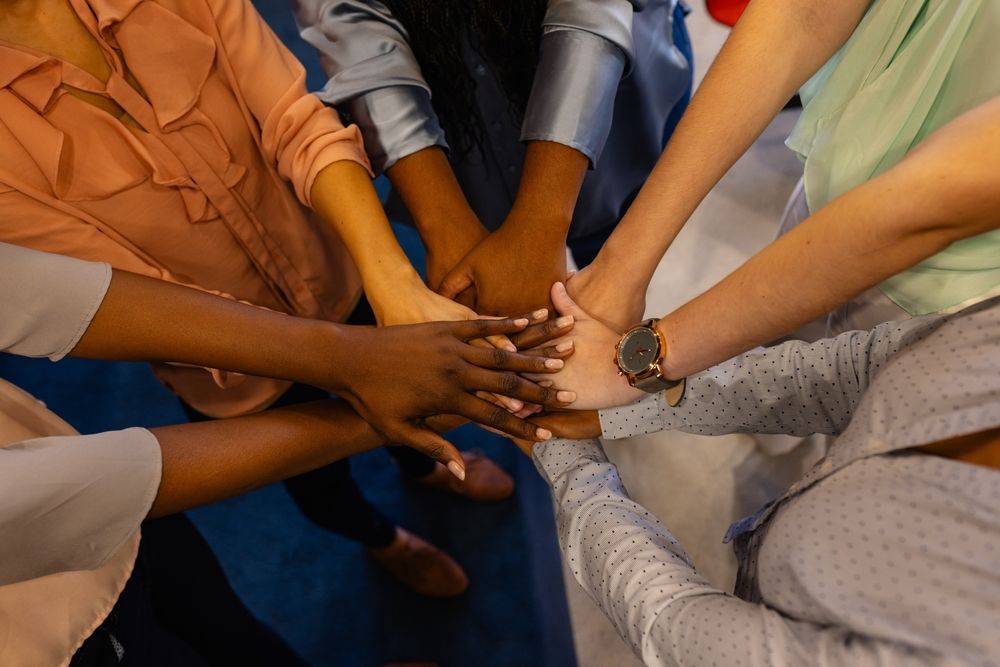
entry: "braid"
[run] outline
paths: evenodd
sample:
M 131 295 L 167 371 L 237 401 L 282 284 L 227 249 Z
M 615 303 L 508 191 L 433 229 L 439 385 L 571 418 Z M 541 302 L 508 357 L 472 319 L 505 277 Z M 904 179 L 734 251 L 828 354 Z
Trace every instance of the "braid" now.
M 467 35 L 472 45 L 490 64 L 510 104 L 509 111 L 517 124 L 522 121 L 537 64 L 542 22 L 546 6 L 546 0 L 382 0 L 408 31 L 410 45 L 432 92 L 432 102 L 449 142 L 460 158 L 467 156 L 473 149 L 482 150 L 486 134 L 484 122 L 476 107 L 475 96 L 476 82 L 464 66 L 462 40 Z

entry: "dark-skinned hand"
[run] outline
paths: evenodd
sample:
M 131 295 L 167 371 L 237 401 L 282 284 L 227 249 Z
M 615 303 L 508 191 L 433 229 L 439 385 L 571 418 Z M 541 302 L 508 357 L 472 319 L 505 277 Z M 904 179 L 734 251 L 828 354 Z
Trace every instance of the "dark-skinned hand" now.
M 534 417 L 529 421 L 537 427 L 544 429 L 552 433 L 553 437 L 578 440 L 601 437 L 601 427 L 598 412 L 593 410 L 578 411 L 574 410 L 543 413 Z M 530 457 L 536 441 L 511 436 L 511 438 L 522 452 Z
M 453 299 L 458 298 L 470 303 L 473 310 L 484 315 L 498 315 L 521 312 L 549 305 L 549 289 L 554 282 L 565 280 L 566 262 L 564 239 L 551 237 L 544 220 L 527 221 L 514 219 L 515 213 L 502 226 L 484 239 L 451 270 L 441 283 L 438 293 Z
M 340 327 L 339 332 L 349 340 L 341 340 L 336 348 L 350 351 L 335 358 L 340 377 L 349 379 L 327 387 L 343 398 L 388 441 L 410 446 L 445 464 L 458 477 L 464 476 L 463 460 L 455 447 L 427 426 L 426 419 L 439 414 L 456 415 L 524 439 L 539 440 L 551 437 L 548 432 L 518 418 L 505 409 L 476 396 L 475 392 L 487 392 L 549 407 L 562 407 L 574 401 L 573 392 L 559 392 L 519 376 L 525 372 L 546 374 L 558 371 L 564 364 L 558 355 L 525 354 L 472 345 L 470 341 L 490 336 L 524 333 L 530 319 L 487 319 L 381 327 Z

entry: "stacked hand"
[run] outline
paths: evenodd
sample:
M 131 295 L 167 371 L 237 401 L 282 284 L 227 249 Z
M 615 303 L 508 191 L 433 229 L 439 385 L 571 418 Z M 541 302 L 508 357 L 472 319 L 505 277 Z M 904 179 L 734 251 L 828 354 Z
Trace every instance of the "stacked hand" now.
M 563 283 L 555 283 L 551 290 L 552 301 L 560 315 L 574 317 L 574 326 L 570 332 L 555 342 L 571 341 L 574 346 L 573 359 L 557 375 L 549 377 L 528 373 L 527 377 L 537 380 L 551 380 L 557 388 L 572 391 L 576 397 L 572 408 L 578 410 L 598 409 L 628 404 L 643 396 L 643 392 L 630 386 L 624 376 L 620 374 L 614 359 L 614 349 L 620 338 L 620 334 L 584 311 L 569 295 Z
M 554 282 L 565 279 L 566 263 L 564 244 L 547 238 L 554 226 L 543 220 L 523 220 L 514 213 L 502 226 L 478 243 L 444 278 L 439 289 L 442 295 L 471 303 L 478 312 L 488 315 L 503 315 L 543 307 L 549 303 L 549 289 Z
M 487 337 L 520 335 L 522 345 L 540 345 L 566 330 L 542 324 L 528 331 L 529 317 L 514 319 L 482 319 L 374 328 L 362 327 L 342 327 L 337 330 L 348 340 L 340 340 L 334 349 L 350 351 L 335 356 L 336 376 L 343 380 L 330 380 L 326 386 L 347 400 L 357 412 L 389 441 L 409 445 L 446 464 L 455 475 L 463 477 L 464 463 L 455 447 L 427 426 L 427 419 L 440 414 L 454 414 L 526 440 L 540 440 L 552 437 L 548 431 L 530 424 L 497 405 L 476 396 L 475 392 L 490 392 L 552 408 L 569 406 L 575 398 L 572 393 L 542 386 L 518 374 L 527 373 L 542 378 L 561 369 L 572 350 L 558 351 L 552 346 L 526 353 L 476 347 L 470 341 Z

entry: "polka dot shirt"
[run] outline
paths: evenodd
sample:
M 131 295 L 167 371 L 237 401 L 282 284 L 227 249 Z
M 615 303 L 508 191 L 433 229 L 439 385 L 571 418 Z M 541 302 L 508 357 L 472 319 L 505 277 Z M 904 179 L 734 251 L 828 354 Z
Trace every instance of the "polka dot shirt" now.
M 711 435 L 735 432 L 839 435 L 825 458 L 789 489 L 787 495 L 729 529 L 741 564 L 736 595 L 713 588 L 696 573 L 681 546 L 655 517 L 629 498 L 598 441 L 552 441 L 535 445 L 536 466 L 552 487 L 556 501 L 559 538 L 572 572 L 647 665 L 723 666 L 790 665 L 1000 665 L 1000 471 L 912 451 L 915 446 L 1000 427 L 1000 299 L 993 299 L 953 315 L 884 324 L 869 332 L 852 332 L 813 344 L 795 342 L 749 353 L 689 379 L 688 393 L 677 408 L 668 407 L 659 395 L 600 415 L 605 437 L 623 437 L 670 428 Z

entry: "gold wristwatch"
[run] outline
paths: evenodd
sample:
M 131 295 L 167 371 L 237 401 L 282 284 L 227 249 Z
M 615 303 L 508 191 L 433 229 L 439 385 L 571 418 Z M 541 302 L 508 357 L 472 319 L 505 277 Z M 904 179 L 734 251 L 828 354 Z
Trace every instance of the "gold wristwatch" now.
M 665 347 L 663 338 L 655 326 L 658 320 L 650 319 L 626 331 L 616 346 L 615 353 L 615 361 L 619 369 L 619 374 L 625 376 L 630 385 L 649 393 L 665 392 L 666 403 L 674 408 L 683 397 L 686 382 L 684 378 L 677 380 L 667 379 L 663 374 L 660 364 L 664 357 Z

